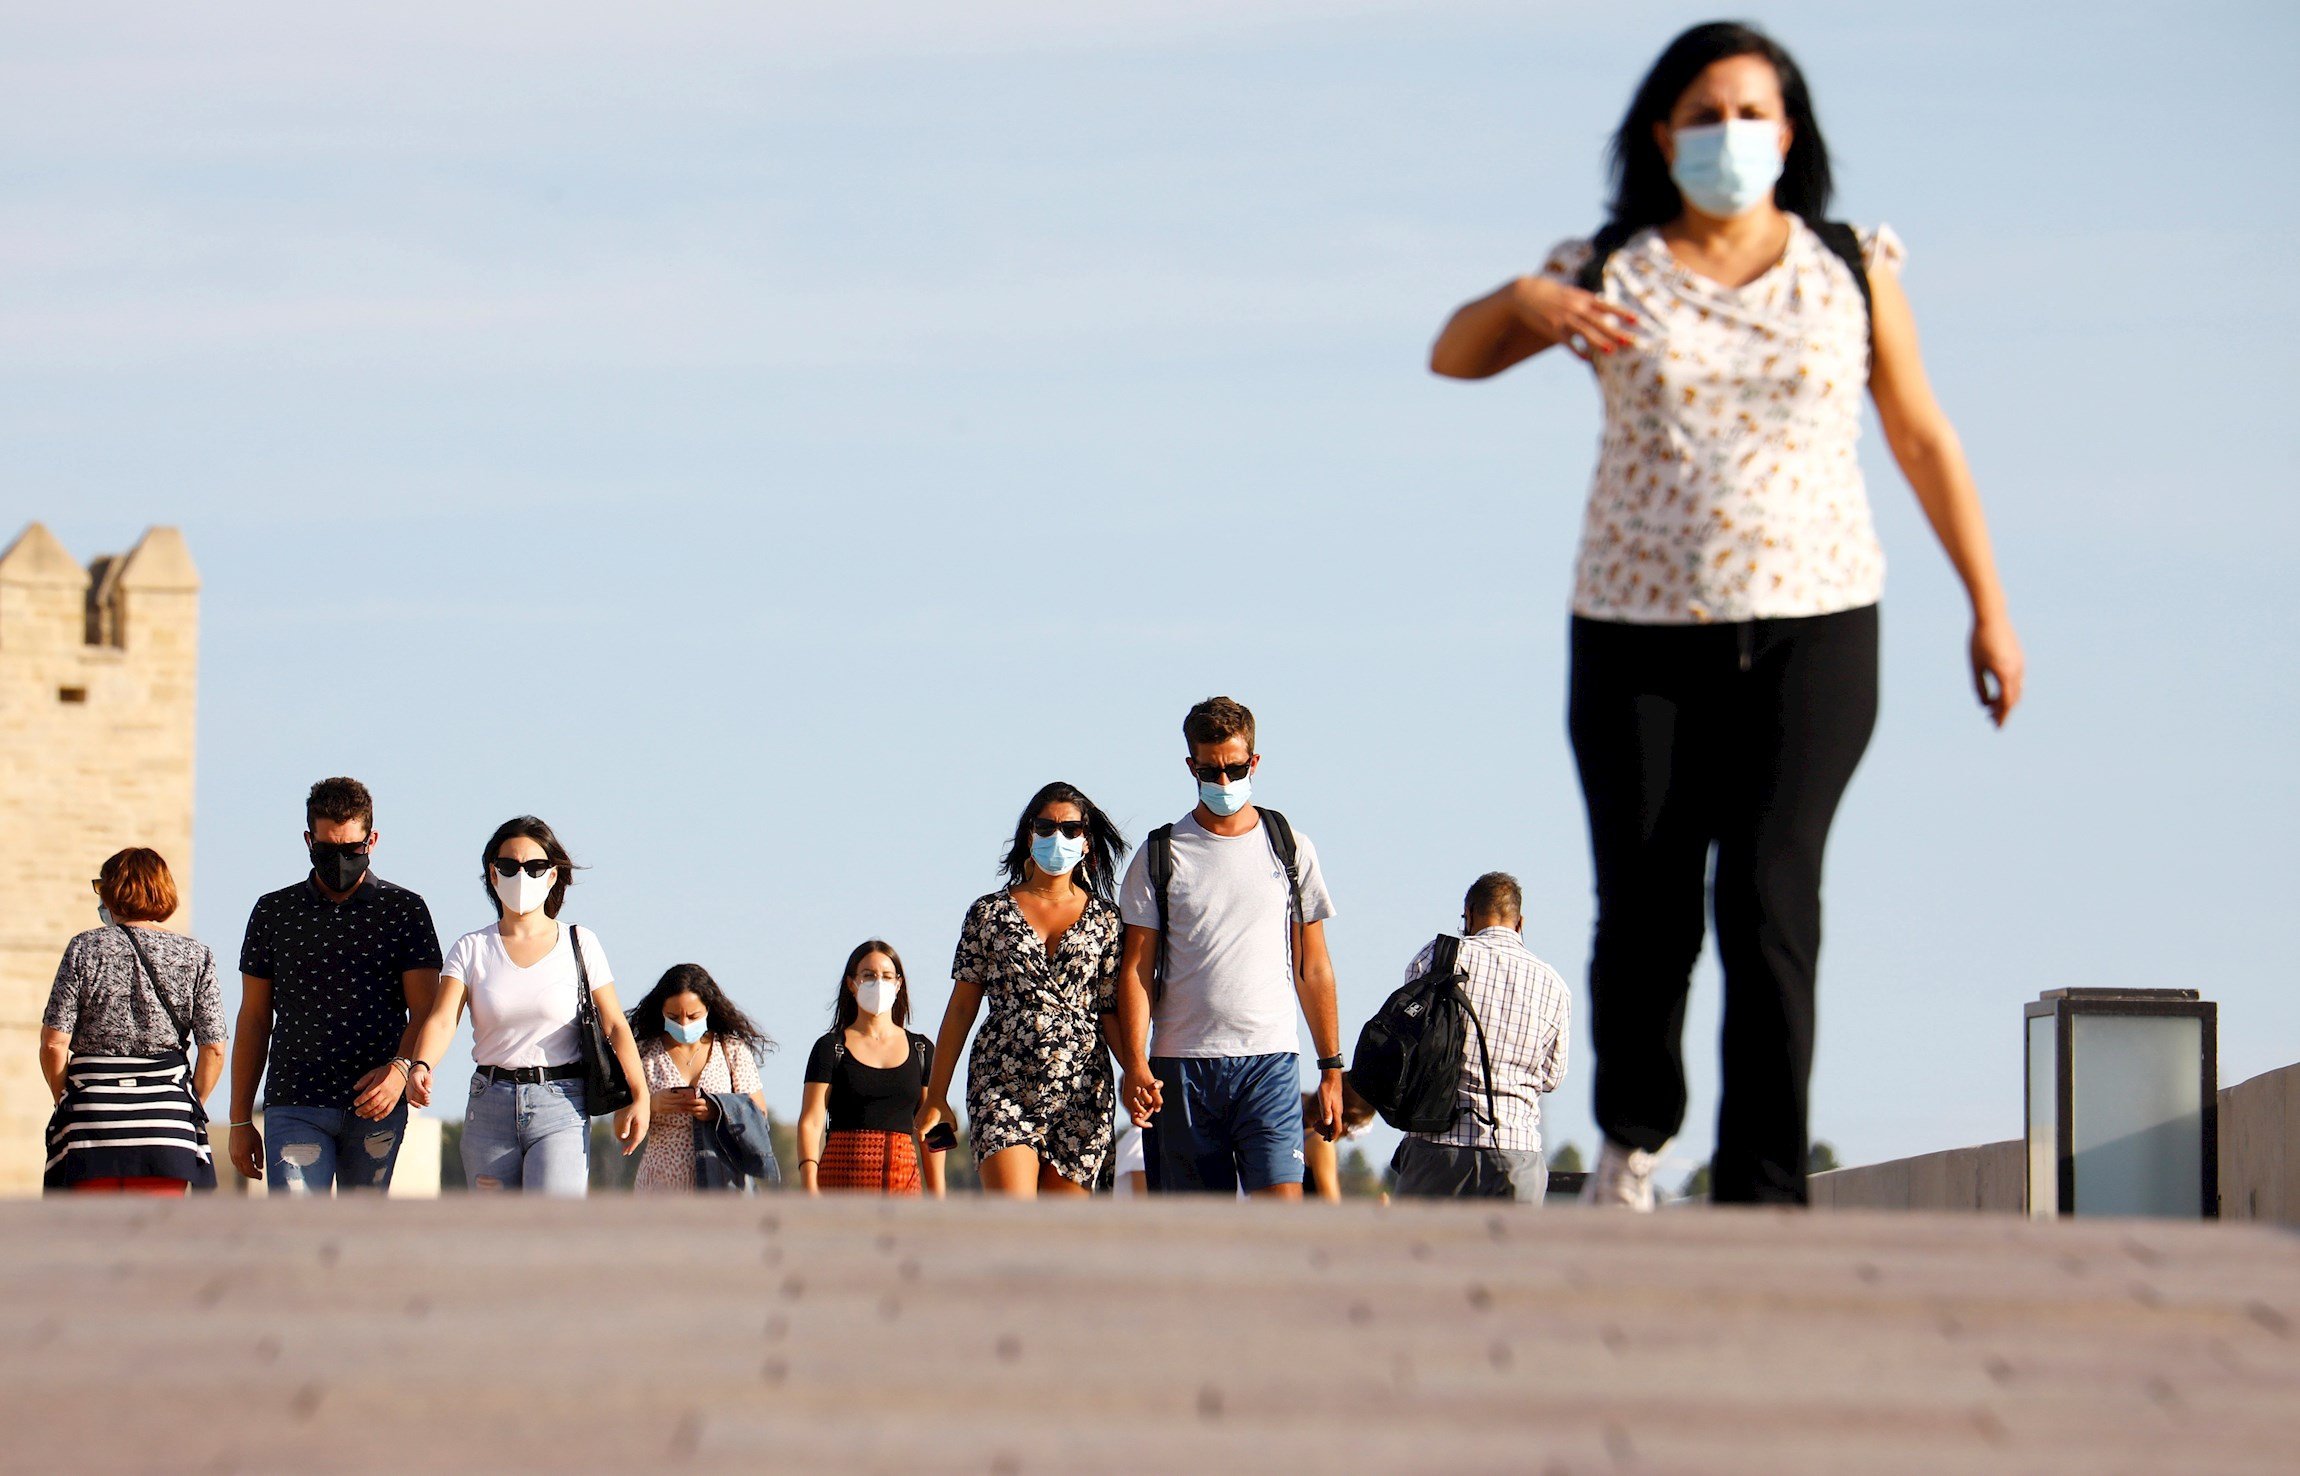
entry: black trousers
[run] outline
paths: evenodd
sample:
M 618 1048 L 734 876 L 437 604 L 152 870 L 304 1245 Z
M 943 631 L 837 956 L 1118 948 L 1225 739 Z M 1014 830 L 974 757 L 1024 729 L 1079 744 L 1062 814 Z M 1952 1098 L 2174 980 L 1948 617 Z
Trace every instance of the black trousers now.
M 1703 892 L 1710 890 L 1724 983 L 1721 1091 L 1711 1182 L 1718 1202 L 1804 1202 L 1823 851 L 1838 804 L 1870 738 L 1877 713 L 1878 610 L 1872 606 L 1823 616 L 1690 626 L 1642 626 L 1575 618 L 1572 625 L 1569 727 L 1588 812 L 1597 904 L 1590 974 L 1596 1121 L 1611 1139 L 1655 1151 L 1680 1130 L 1688 1101 L 1681 1037 L 1691 976 L 1704 939 Z

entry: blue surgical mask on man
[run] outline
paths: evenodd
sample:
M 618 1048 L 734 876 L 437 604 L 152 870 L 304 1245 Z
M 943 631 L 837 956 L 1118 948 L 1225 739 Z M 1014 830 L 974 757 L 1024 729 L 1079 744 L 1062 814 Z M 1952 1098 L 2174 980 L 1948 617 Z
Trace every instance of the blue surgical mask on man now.
M 1692 205 L 1707 215 L 1724 218 L 1738 216 L 1769 199 L 1785 165 L 1780 145 L 1781 124 L 1777 120 L 1735 119 L 1723 123 L 1675 130 L 1675 153 L 1670 168 L 1671 177 Z
M 680 1044 L 691 1045 L 701 1040 L 708 1031 L 708 1016 L 691 1021 L 679 1021 L 665 1014 L 664 1022 L 667 1033 Z
M 1219 816 L 1228 816 L 1238 813 L 1250 803 L 1252 788 L 1251 774 L 1232 783 L 1215 783 L 1200 781 L 1198 788 L 1201 802 L 1213 813 Z
M 1040 871 L 1050 876 L 1067 874 L 1082 860 L 1086 850 L 1086 843 L 1084 837 L 1072 838 L 1056 833 L 1052 835 L 1036 837 L 1031 844 L 1031 856 Z

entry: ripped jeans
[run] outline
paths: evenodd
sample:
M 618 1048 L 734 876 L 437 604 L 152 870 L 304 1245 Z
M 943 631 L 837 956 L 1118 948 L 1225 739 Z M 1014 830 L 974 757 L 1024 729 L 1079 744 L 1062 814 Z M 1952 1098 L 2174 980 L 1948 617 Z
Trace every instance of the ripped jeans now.
M 269 1192 L 295 1195 L 371 1189 L 387 1190 L 405 1131 L 408 1107 L 403 1099 L 386 1118 L 366 1120 L 347 1109 L 273 1105 L 264 1112 L 263 1131 L 266 1153 L 266 1181 Z

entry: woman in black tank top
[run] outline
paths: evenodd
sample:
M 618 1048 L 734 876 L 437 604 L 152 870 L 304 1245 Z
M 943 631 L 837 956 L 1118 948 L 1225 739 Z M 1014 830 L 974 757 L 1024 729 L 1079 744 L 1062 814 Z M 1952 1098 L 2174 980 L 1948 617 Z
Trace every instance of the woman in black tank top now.
M 923 1152 L 913 1129 L 931 1071 L 933 1043 L 905 1028 L 910 1011 L 906 980 L 899 957 L 890 945 L 874 938 L 852 951 L 841 981 L 833 1029 L 818 1039 L 810 1053 L 798 1130 L 800 1176 L 807 1193 L 842 1190 L 908 1195 L 944 1193 L 941 1153 Z

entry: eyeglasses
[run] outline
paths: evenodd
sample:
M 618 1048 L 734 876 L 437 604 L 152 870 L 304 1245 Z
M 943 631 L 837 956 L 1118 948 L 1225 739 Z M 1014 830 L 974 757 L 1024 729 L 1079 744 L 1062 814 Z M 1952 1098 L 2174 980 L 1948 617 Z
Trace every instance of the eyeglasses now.
M 1226 765 L 1215 764 L 1193 765 L 1191 770 L 1199 780 L 1206 783 L 1237 782 L 1247 778 L 1252 768 L 1252 758 L 1247 761 Z
M 496 875 L 509 879 L 523 870 L 528 877 L 540 879 L 554 869 L 555 863 L 548 858 L 535 858 L 522 862 L 513 858 L 498 856 L 491 861 L 490 866 Z
M 891 974 L 885 975 L 863 973 L 855 976 L 856 983 L 882 983 L 899 984 L 903 982 L 900 976 Z
M 1065 838 L 1077 839 L 1085 835 L 1088 829 L 1087 823 L 1081 820 L 1057 820 L 1041 817 L 1031 819 L 1030 828 L 1033 834 L 1041 838 L 1053 836 L 1058 830 Z

